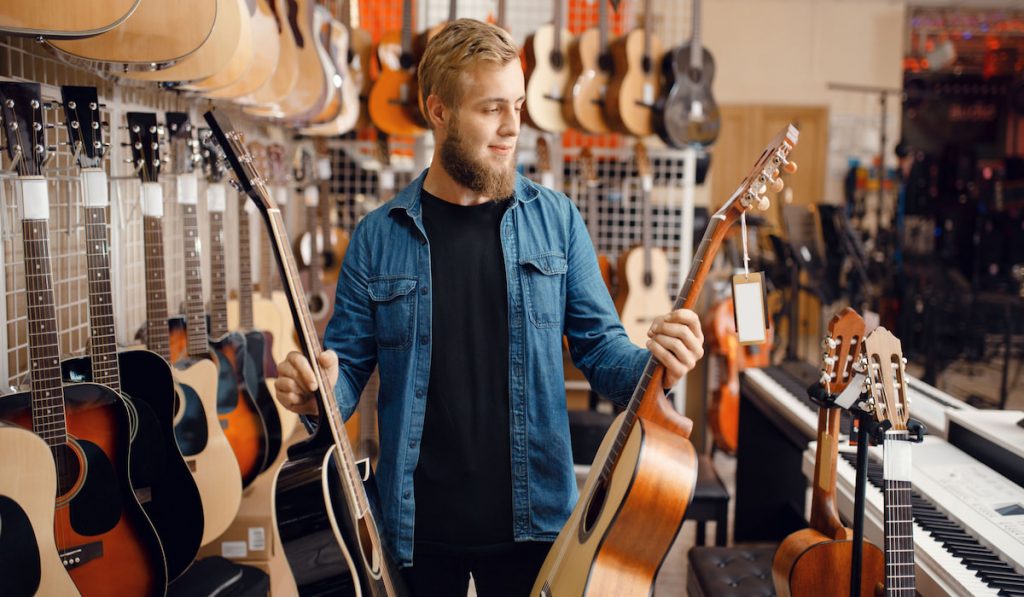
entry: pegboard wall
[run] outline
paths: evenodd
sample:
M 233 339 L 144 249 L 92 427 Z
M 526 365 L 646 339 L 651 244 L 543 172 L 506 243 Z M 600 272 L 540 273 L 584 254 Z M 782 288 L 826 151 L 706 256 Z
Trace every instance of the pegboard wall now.
M 57 101 L 61 84 L 97 86 L 108 128 L 105 134 L 109 146 L 111 257 L 118 344 L 125 347 L 137 344 L 136 334 L 146 318 L 140 183 L 131 165 L 125 116 L 128 111 L 155 111 L 161 123 L 167 110 L 189 112 L 193 126 L 202 127 L 201 114 L 213 103 L 170 90 L 126 85 L 68 65 L 31 39 L 0 36 L 0 79 L 40 82 L 46 100 Z M 667 149 L 655 137 L 647 140 L 655 177 L 649 209 L 644 210 L 639 179 L 636 175 L 631 140 L 615 135 L 584 135 L 570 131 L 564 135 L 546 135 L 552 151 L 554 187 L 570 195 L 586 216 L 589 202 L 597 202 L 597 218 L 586 218 L 598 250 L 614 261 L 619 253 L 640 242 L 644 213 L 650 213 L 651 243 L 667 250 L 672 268 L 667 293 L 678 290 L 684 165 L 683 152 Z M 88 349 L 87 287 L 81 188 L 62 120 L 62 113 L 57 105 L 46 113 L 48 143 L 57 148 L 43 172 L 49 183 L 51 209 L 50 234 L 56 299 L 62 353 L 67 356 L 83 355 Z M 368 128 L 329 142 L 332 176 L 329 200 L 337 209 L 338 225 L 351 232 L 358 220 L 408 183 L 428 161 L 433 149 L 429 135 L 421 139 L 394 137 L 389 140 L 389 160 L 383 160 L 375 132 Z M 0 160 L 0 230 L 6 322 L 0 331 L 0 378 L 12 387 L 22 387 L 29 379 L 20 212 L 6 156 Z M 159 179 L 165 194 L 164 225 L 165 253 L 169 312 L 175 315 L 184 296 L 182 213 L 176 202 L 176 176 L 165 166 Z M 654 32 L 668 49 L 690 37 L 690 2 L 648 0 Z M 552 20 L 555 4 L 550 0 L 524 0 L 507 3 L 507 26 L 519 45 L 538 27 Z M 375 42 L 384 32 L 401 28 L 402 0 L 361 1 L 358 24 L 371 32 Z M 299 144 L 288 131 L 232 113 L 232 121 L 251 140 L 285 143 L 289 157 Z M 237 194 L 230 191 L 225 221 L 228 291 L 238 289 Z M 575 35 L 598 24 L 598 5 L 592 0 L 568 0 L 564 6 L 567 28 Z M 413 23 L 417 31 L 448 19 L 451 0 L 415 0 Z M 621 0 L 609 27 L 613 36 L 639 25 L 645 1 Z M 539 133 L 523 125 L 519 142 L 519 163 L 523 173 L 539 180 L 534 150 Z M 454 1 L 457 16 L 496 21 L 499 7 L 494 0 Z M 576 157 L 582 147 L 592 147 L 597 160 L 598 184 L 591 186 L 581 183 Z M 295 239 L 307 226 L 300 196 L 294 196 L 283 208 L 290 235 Z M 250 218 L 253 279 L 259 282 L 260 241 L 264 232 L 258 217 Z M 204 290 L 209 293 L 209 251 L 203 251 Z M 199 214 L 205 213 L 206 184 L 200 176 Z M 208 245 L 208 219 L 200 217 L 200 239 Z M 696 243 L 707 220 L 699 214 L 694 223 Z

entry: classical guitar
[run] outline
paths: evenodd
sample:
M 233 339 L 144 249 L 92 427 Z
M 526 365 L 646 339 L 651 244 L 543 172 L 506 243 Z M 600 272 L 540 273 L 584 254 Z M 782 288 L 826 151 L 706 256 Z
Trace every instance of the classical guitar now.
M 60 343 L 50 256 L 48 226 L 50 211 L 47 180 L 41 174 L 49 154 L 43 121 L 40 84 L 4 82 L 0 84 L 0 112 L 6 150 L 19 175 L 14 181 L 21 204 L 26 300 L 32 307 L 27 309 L 31 390 L 0 397 L 0 419 L 33 431 L 48 444 L 57 474 L 56 503 L 46 500 L 55 508 L 53 536 L 62 562 L 81 594 L 163 595 L 166 590 L 167 570 L 159 539 L 130 484 L 130 436 L 135 415 L 131 405 L 108 387 L 92 383 L 63 384 L 59 361 Z
M 204 524 L 201 544 L 206 545 L 221 535 L 234 519 L 240 504 L 242 487 L 239 466 L 217 415 L 217 395 L 218 369 L 210 359 L 193 361 L 188 368 L 171 367 L 177 396 L 174 429 L 176 443 L 188 466 L 199 489 L 204 516 Z M 143 247 L 145 254 L 146 323 L 144 327 L 144 336 L 147 347 L 171 365 L 170 321 L 180 326 L 181 322 L 168 318 L 163 225 L 164 201 L 163 188 L 158 179 L 161 164 L 156 119 L 154 114 L 142 114 L 133 118 L 129 131 L 134 167 L 141 179 L 141 208 L 143 219 Z M 186 114 L 171 115 L 170 124 L 176 128 L 188 125 Z
M 570 83 L 570 71 L 568 62 L 569 48 L 572 42 L 572 35 L 563 27 L 564 11 L 564 0 L 555 0 L 553 23 L 543 25 L 527 37 L 524 44 L 526 68 L 526 98 L 522 115 L 524 122 L 543 132 L 561 133 L 569 126 L 562 111 L 562 102 Z
M 194 83 L 215 75 L 226 68 L 232 60 L 235 51 L 239 46 L 249 48 L 250 56 L 252 46 L 251 33 L 242 30 L 248 28 L 248 23 L 242 21 L 249 16 L 244 12 L 244 0 L 216 0 L 217 17 L 212 30 L 201 46 L 192 53 L 164 69 L 151 71 L 131 71 L 119 74 L 123 78 L 138 81 Z
M 309 360 L 319 381 L 315 395 L 319 409 L 318 426 L 310 439 L 289 449 L 289 459 L 277 477 L 275 503 L 278 529 L 300 592 L 311 591 L 317 586 L 346 587 L 355 594 L 401 596 L 406 593 L 398 569 L 385 551 L 370 504 L 363 478 L 357 466 L 351 445 L 343 427 L 340 411 L 324 372 L 319 368 L 317 357 L 322 350 L 299 283 L 298 270 L 286 239 L 281 214 L 263 184 L 260 174 L 253 169 L 242 139 L 222 113 L 207 112 L 204 116 L 223 147 L 240 186 L 256 204 L 272 237 L 274 252 L 292 309 L 303 352 Z
M 570 66 L 567 91 L 563 103 L 563 115 L 570 126 L 584 132 L 596 134 L 608 133 L 610 129 L 606 121 L 604 109 L 605 96 L 613 65 L 609 44 L 609 19 L 608 8 L 610 0 L 597 0 L 599 8 L 599 26 L 585 31 L 573 40 L 569 48 Z
M 217 4 L 208 0 L 188 0 L 172 3 L 143 0 L 131 14 L 119 25 L 103 33 L 85 38 L 72 40 L 50 39 L 45 41 L 46 46 L 58 52 L 60 58 L 82 67 L 118 73 L 166 68 L 194 52 L 203 45 L 213 29 L 217 15 Z M 68 14 L 76 17 L 90 11 L 74 10 Z M 38 10 L 46 5 L 34 4 Z
M 373 123 L 382 131 L 391 135 L 419 136 L 426 131 L 426 123 L 419 111 L 419 99 L 415 84 L 416 72 L 416 60 L 412 43 L 412 0 L 403 0 L 402 27 L 400 31 L 392 31 L 384 34 L 377 44 L 377 55 L 380 68 L 378 77 L 371 90 L 368 102 L 368 112 Z
M 655 317 L 668 313 L 672 306 L 668 292 L 669 263 L 667 255 L 663 249 L 653 246 L 651 235 L 652 209 L 650 195 L 653 184 L 653 173 L 645 146 L 640 140 L 635 143 L 634 155 L 640 182 L 643 219 L 641 245 L 620 254 L 618 266 L 619 278 L 619 292 L 616 303 L 622 322 L 631 341 L 640 346 L 645 346 L 648 339 L 647 333 Z
M 52 502 L 57 490 L 56 472 L 52 455 L 46 442 L 29 430 L 0 421 L 0 489 L 0 557 L 0 578 L 4 579 L 4 594 L 17 595 L 80 595 L 79 591 L 63 566 L 54 538 L 54 511 Z
M 223 180 L 223 171 L 215 157 L 205 160 L 207 185 L 207 203 L 210 237 L 211 290 L 209 328 L 203 303 L 200 248 L 197 215 L 198 196 L 191 191 L 179 192 L 178 201 L 182 207 L 185 250 L 186 316 L 184 330 L 172 324 L 172 357 L 174 353 L 174 333 L 189 340 L 187 354 L 196 358 L 200 343 L 209 347 L 209 354 L 218 365 L 218 416 L 238 461 L 242 476 L 243 487 L 248 486 L 269 464 L 280 448 L 280 423 L 272 404 L 265 400 L 270 396 L 260 394 L 258 387 L 260 380 L 255 377 L 244 335 L 228 330 L 226 307 L 226 279 L 224 259 L 223 230 L 227 187 Z M 187 153 L 191 148 L 179 146 L 180 150 L 176 155 Z M 203 337 L 192 334 L 196 328 L 204 333 Z M 195 143 L 190 134 L 185 140 Z M 179 191 L 183 188 L 179 177 Z
M 883 327 L 878 327 L 865 338 L 864 346 L 868 384 L 874 418 L 885 427 L 883 445 L 884 523 L 884 596 L 910 597 L 916 595 L 916 574 L 912 508 L 911 457 L 912 442 L 908 429 L 910 419 L 905 367 L 900 340 Z M 873 589 L 874 584 L 864 588 Z
M 360 113 L 359 83 L 353 80 L 352 74 L 349 68 L 350 52 L 350 33 L 346 25 L 333 17 L 326 7 L 318 7 L 327 13 L 325 20 L 320 26 L 321 43 L 327 51 L 335 74 L 331 81 L 334 92 L 329 103 L 313 121 L 312 125 L 303 129 L 303 134 L 314 136 L 334 136 L 347 133 L 355 127 Z
M 651 357 L 625 411 L 617 417 L 599 448 L 579 500 L 549 552 L 530 595 L 650 595 L 658 571 L 681 526 L 696 483 L 697 454 L 688 438 L 693 422 L 676 412 L 664 395 L 663 366 Z M 787 159 L 799 136 L 795 128 L 789 125 L 770 142 L 735 192 L 711 218 L 674 308 L 692 308 L 727 229 L 755 204 L 766 210 L 769 200 L 761 195 L 769 184 L 776 184 L 779 168 L 796 169 Z
M 603 280 L 610 293 L 612 289 L 612 276 L 611 265 L 608 257 L 600 252 L 598 244 L 601 229 L 598 203 L 599 199 L 597 190 L 600 186 L 600 181 L 597 175 L 594 156 L 590 148 L 584 147 L 581 151 L 578 159 L 585 191 L 584 202 L 585 218 Z
M 44 0 L 35 2 L 4 2 L 0 9 L 0 32 L 7 34 L 55 38 L 74 38 L 87 37 L 103 33 L 121 25 L 137 8 L 141 0 L 114 0 L 95 6 L 90 6 L 88 10 L 76 10 L 78 4 L 64 0 Z
M 225 52 L 230 57 L 228 61 L 212 75 L 184 86 L 187 89 L 203 93 L 213 92 L 230 86 L 242 80 L 248 72 L 253 62 L 255 55 L 255 46 L 261 41 L 254 37 L 254 32 L 251 18 L 256 9 L 256 0 L 236 0 L 236 4 L 233 8 L 237 11 L 238 25 L 240 34 L 236 44 Z M 219 10 L 217 21 L 221 21 L 221 14 Z
M 204 527 L 202 503 L 197 486 L 177 446 L 174 431 L 176 395 L 171 368 L 160 356 L 147 350 L 118 351 L 115 335 L 115 316 L 111 283 L 107 212 L 109 205 L 107 177 L 102 167 L 104 148 L 98 98 L 96 88 L 63 86 L 60 91 L 69 139 L 77 159 L 84 198 L 85 231 L 89 317 L 89 356 L 62 360 L 62 374 L 66 382 L 90 381 L 104 385 L 125 398 L 136 411 L 136 431 L 133 435 L 130 468 L 132 486 L 160 537 L 167 565 L 168 578 L 173 580 L 191 564 L 199 549 Z
M 247 106 L 252 103 L 248 96 L 261 88 L 270 81 L 281 58 L 281 41 L 277 27 L 277 22 L 272 8 L 273 0 L 254 0 L 249 17 L 249 22 L 251 27 L 252 49 L 251 59 L 244 74 L 232 83 L 215 89 L 205 89 L 203 96 L 213 99 L 230 99 Z
M 653 34 L 651 27 L 651 0 L 644 0 L 643 27 L 636 29 L 617 39 L 610 46 L 613 59 L 613 73 L 608 85 L 604 106 L 608 124 L 615 131 L 640 137 L 653 134 L 652 110 L 661 92 L 661 79 L 658 67 L 662 59 L 663 49 L 659 38 Z
M 809 528 L 798 531 L 785 538 L 775 555 L 771 571 L 776 591 L 782 597 L 794 596 L 843 595 L 850 593 L 850 575 L 854 533 L 840 521 L 836 499 L 836 471 L 840 425 L 840 408 L 823 406 L 819 410 L 816 454 Z M 820 386 L 824 396 L 838 395 L 850 384 L 862 354 L 865 326 L 863 319 L 848 306 L 834 316 L 828 324 L 828 334 L 823 344 L 825 349 Z M 883 577 L 883 554 L 876 546 L 864 541 L 861 578 L 861 596 L 874 596 L 874 587 Z
M 277 117 L 282 115 L 280 104 L 292 91 L 298 83 L 299 70 L 297 65 L 299 49 L 291 28 L 288 25 L 287 16 L 291 0 L 267 0 L 267 5 L 274 19 L 275 34 L 278 47 L 277 63 L 272 65 L 273 73 L 269 79 L 257 89 L 239 100 L 247 106 L 246 111 L 255 115 Z
M 721 123 L 720 113 L 711 91 L 711 85 L 714 74 L 714 61 L 710 53 L 701 43 L 701 0 L 692 0 L 692 32 L 690 42 L 674 48 L 665 53 L 661 64 L 667 90 L 664 96 L 658 100 L 655 106 L 653 124 L 658 136 L 669 146 L 680 148 L 693 144 L 709 146 L 717 139 Z
M 358 0 L 342 0 L 342 21 L 349 30 L 349 56 L 348 63 L 349 79 L 352 85 L 357 92 L 359 103 L 357 128 L 365 128 L 372 125 L 368 111 L 368 100 L 372 85 L 371 72 L 371 64 L 373 52 L 373 41 L 370 32 L 360 26 L 359 8 Z

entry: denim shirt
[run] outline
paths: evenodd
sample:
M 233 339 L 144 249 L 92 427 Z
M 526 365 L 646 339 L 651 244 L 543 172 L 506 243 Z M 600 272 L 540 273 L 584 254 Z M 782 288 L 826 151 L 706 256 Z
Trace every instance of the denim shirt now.
M 579 212 L 568 198 L 518 175 L 512 203 L 501 220 L 500 230 L 508 288 L 510 432 L 513 498 L 513 534 L 516 541 L 555 539 L 578 499 L 571 450 L 562 361 L 562 334 L 567 335 L 572 359 L 597 392 L 622 405 L 628 402 L 650 353 L 630 343 L 599 271 L 591 241 Z M 431 354 L 431 285 L 430 246 L 424 230 L 420 199 L 425 172 L 390 201 L 365 217 L 354 231 L 339 277 L 334 314 L 325 332 L 325 347 L 337 352 L 340 365 L 335 395 L 345 419 L 353 413 L 362 390 L 375 365 L 380 365 L 379 411 L 380 451 L 375 473 L 380 500 L 378 522 L 388 550 L 401 566 L 412 565 L 415 515 L 413 481 L 422 436 Z

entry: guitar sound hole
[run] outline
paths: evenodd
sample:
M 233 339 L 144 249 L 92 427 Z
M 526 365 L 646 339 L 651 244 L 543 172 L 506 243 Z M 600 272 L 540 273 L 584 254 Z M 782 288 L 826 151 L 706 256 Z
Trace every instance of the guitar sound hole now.
M 74 448 L 72 444 L 64 444 L 51 447 L 55 463 L 57 475 L 57 497 L 59 502 L 72 497 L 71 495 L 80 485 L 82 469 L 82 458 L 78 450 Z
M 412 55 L 408 53 L 404 52 L 399 56 L 399 63 L 402 69 L 405 70 L 412 68 L 414 64 L 414 59 Z
M 643 282 L 645 287 L 651 287 L 653 283 L 653 274 L 650 272 L 645 272 L 643 276 Z
M 324 302 L 321 296 L 317 294 L 310 297 L 309 300 L 309 304 L 310 310 L 314 313 L 321 313 L 324 307 Z
M 602 510 L 607 494 L 607 482 L 601 482 L 595 489 L 584 516 L 584 532 L 588 534 L 592 531 Z
M 550 57 L 550 62 L 552 66 L 555 70 L 561 70 L 564 63 L 564 58 L 560 51 L 556 50 L 552 50 Z
M 611 75 L 614 67 L 614 63 L 611 55 L 607 53 L 602 53 L 598 59 L 598 66 L 600 70 Z
M 644 56 L 641 62 L 641 66 L 644 73 L 650 73 L 653 67 L 652 63 L 652 59 L 648 56 Z

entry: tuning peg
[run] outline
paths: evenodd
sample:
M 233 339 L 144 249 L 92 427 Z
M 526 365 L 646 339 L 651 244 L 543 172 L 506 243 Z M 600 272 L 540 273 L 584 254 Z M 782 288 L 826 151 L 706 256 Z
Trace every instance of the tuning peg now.
M 771 204 L 769 199 L 765 196 L 761 196 L 758 201 L 758 209 L 761 211 L 767 211 L 770 207 Z
M 771 186 L 771 190 L 777 193 L 782 191 L 785 185 L 784 181 L 776 176 L 772 179 Z
M 797 163 L 794 161 L 786 161 L 783 168 L 787 173 L 792 174 L 796 173 L 798 169 Z

